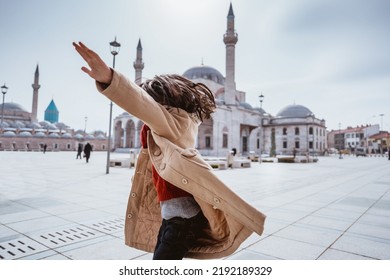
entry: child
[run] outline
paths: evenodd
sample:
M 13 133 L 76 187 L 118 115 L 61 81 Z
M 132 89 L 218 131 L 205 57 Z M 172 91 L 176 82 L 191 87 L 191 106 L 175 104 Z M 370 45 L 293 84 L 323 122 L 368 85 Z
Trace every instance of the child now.
M 265 216 L 245 202 L 218 179 L 214 174 L 211 167 L 205 162 L 194 148 L 198 125 L 205 119 L 210 118 L 215 108 L 214 97 L 210 90 L 202 84 L 192 82 L 178 75 L 160 75 L 138 86 L 128 80 L 124 76 L 107 66 L 97 54 L 81 43 L 72 43 L 77 51 L 88 64 L 90 69 L 82 66 L 82 70 L 95 80 L 99 91 L 125 110 L 145 122 L 141 134 L 142 148 L 138 159 L 127 208 L 125 227 L 125 244 L 149 252 L 154 252 L 153 259 L 179 259 L 190 257 L 203 259 L 220 258 L 233 253 L 252 232 L 262 234 Z

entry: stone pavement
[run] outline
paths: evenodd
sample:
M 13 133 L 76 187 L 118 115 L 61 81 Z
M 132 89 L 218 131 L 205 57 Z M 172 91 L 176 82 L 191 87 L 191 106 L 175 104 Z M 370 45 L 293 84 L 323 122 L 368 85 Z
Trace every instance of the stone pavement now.
M 262 236 L 253 235 L 243 243 L 238 251 L 227 259 L 254 260 L 258 259 L 273 260 L 281 259 L 294 260 L 321 260 L 390 259 L 390 161 L 385 158 L 358 158 L 346 156 L 342 159 L 335 157 L 320 157 L 318 163 L 303 164 L 265 163 L 253 163 L 251 168 L 215 171 L 219 177 L 244 199 L 267 215 L 265 230 Z M 135 169 L 115 167 L 110 169 L 110 174 L 105 174 L 106 153 L 94 151 L 88 164 L 83 160 L 76 160 L 76 152 L 49 152 L 45 154 L 37 152 L 0 152 L 0 259 L 28 259 L 125 260 L 130 259 L 151 260 L 150 254 L 124 246 L 123 230 L 125 210 L 130 187 L 130 179 Z M 113 153 L 111 159 L 122 158 L 128 155 Z

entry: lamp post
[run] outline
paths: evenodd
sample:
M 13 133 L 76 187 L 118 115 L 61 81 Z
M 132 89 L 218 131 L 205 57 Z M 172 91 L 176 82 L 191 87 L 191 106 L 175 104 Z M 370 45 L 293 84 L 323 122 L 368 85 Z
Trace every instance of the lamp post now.
M 340 159 L 344 158 L 342 156 L 342 150 L 341 150 L 343 146 L 343 144 L 342 144 L 344 141 L 344 137 L 341 137 L 341 123 L 339 123 L 339 136 L 340 146 L 339 155 L 339 159 Z
M 1 87 L 1 91 L 3 95 L 2 111 L 1 125 L 3 123 L 4 115 L 4 104 L 5 94 L 7 93 L 8 89 L 8 88 L 5 84 Z
M 384 131 L 383 126 L 383 118 L 384 114 L 383 113 L 378 115 L 381 117 L 381 124 L 380 131 Z
M 106 170 L 106 174 L 108 174 L 109 173 L 110 161 L 111 140 L 111 136 L 112 116 L 112 108 L 113 104 L 111 100 L 110 105 L 109 125 L 109 130 L 107 148 L 107 157 Z M 109 42 L 111 54 L 113 55 L 113 70 L 115 67 L 115 58 L 119 51 L 121 45 L 116 40 L 116 36 L 114 40 L 115 41 Z
M 261 112 L 259 127 L 259 156 L 258 160 L 260 165 L 262 160 L 261 158 L 262 150 L 262 140 L 261 142 L 262 134 L 262 118 L 263 114 L 262 105 L 264 99 L 264 95 L 262 93 L 259 97 L 260 105 L 260 114 Z
M 85 116 L 85 124 L 84 133 L 86 133 L 87 123 L 88 118 L 89 117 Z

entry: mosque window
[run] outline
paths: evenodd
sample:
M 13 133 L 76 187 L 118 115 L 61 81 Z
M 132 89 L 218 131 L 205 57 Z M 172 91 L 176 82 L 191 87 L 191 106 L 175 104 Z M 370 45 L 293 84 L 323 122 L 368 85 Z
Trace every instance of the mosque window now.
M 295 148 L 298 149 L 300 148 L 300 143 L 301 142 L 297 141 L 295 143 Z
M 244 136 L 243 135 L 242 141 L 243 139 L 243 152 L 247 152 L 248 150 L 248 137 Z
M 211 148 L 211 140 L 210 136 L 206 136 L 205 139 L 205 147 L 207 148 Z
M 283 135 L 287 135 L 287 128 L 283 128 Z
M 313 142 L 311 140 L 309 143 L 309 149 L 313 149 Z
M 222 145 L 223 148 L 227 148 L 228 146 L 228 135 L 227 134 L 223 134 Z
M 67 149 L 70 150 L 71 150 L 71 144 L 68 143 L 67 145 Z
M 313 135 L 313 127 L 310 127 L 309 130 L 309 135 Z
M 283 141 L 283 148 L 286 149 L 287 149 L 287 141 Z
M 296 127 L 295 130 L 295 135 L 299 135 L 300 134 L 299 127 Z

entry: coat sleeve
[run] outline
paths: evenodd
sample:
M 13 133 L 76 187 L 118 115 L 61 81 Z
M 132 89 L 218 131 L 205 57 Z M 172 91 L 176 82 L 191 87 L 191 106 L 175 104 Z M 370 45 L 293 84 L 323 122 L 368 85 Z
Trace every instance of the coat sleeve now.
M 150 127 L 155 132 L 159 135 L 172 140 L 179 136 L 180 132 L 186 129 L 187 122 L 182 122 L 180 115 L 173 116 L 170 110 L 176 110 L 174 109 L 168 109 L 158 103 L 140 87 L 126 78 L 125 76 L 113 69 L 113 79 L 110 85 L 107 87 L 99 83 L 95 83 L 99 92 L 100 92 L 113 102 L 132 115 L 140 119 Z M 185 116 L 182 117 L 184 120 Z

